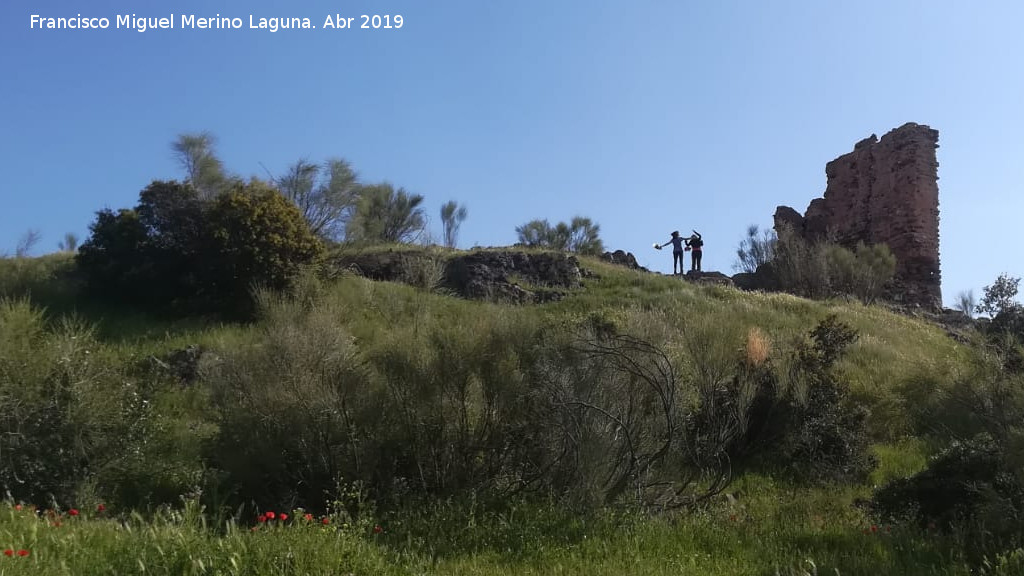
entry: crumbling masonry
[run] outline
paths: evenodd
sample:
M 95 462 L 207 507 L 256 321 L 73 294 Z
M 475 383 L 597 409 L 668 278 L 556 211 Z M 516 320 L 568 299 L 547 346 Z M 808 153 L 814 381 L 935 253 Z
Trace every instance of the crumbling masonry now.
M 853 151 L 826 164 L 827 187 L 823 198 L 813 199 L 803 217 L 791 207 L 779 206 L 775 214 L 775 230 L 785 222 L 805 238 L 813 240 L 831 234 L 838 243 L 852 248 L 861 240 L 869 244 L 886 243 L 898 261 L 892 297 L 902 303 L 932 309 L 942 308 L 939 250 L 939 224 L 936 150 L 938 146 L 938 132 L 924 125 L 908 123 L 884 135 L 880 140 L 874 135 L 856 144 Z

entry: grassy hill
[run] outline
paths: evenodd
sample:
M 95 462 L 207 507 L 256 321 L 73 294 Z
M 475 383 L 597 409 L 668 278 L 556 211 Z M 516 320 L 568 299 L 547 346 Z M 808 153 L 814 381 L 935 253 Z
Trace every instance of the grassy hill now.
M 66 496 L 39 519 L 15 499 L 0 509 L 0 548 L 15 551 L 0 562 L 4 574 L 54 573 L 261 574 L 832 574 L 968 574 L 967 561 L 954 552 L 951 537 L 908 526 L 876 524 L 855 501 L 871 496 L 872 486 L 920 471 L 932 449 L 915 433 L 913 395 L 950 385 L 970 354 L 935 324 L 849 301 L 818 301 L 690 283 L 581 257 L 586 274 L 563 298 L 540 304 L 516 305 L 458 298 L 437 282 L 437 269 L 409 274 L 413 284 L 370 280 L 342 270 L 325 279 L 306 278 L 289 298 L 264 293 L 260 320 L 246 324 L 196 318 L 169 320 L 92 304 L 78 296 L 68 255 L 0 261 L 0 361 L 4 410 L 49 393 L 69 416 L 58 419 L 66 429 L 31 454 L 39 460 L 59 445 L 75 450 L 78 458 L 32 477 L 67 477 L 46 489 Z M 746 469 L 721 493 L 697 506 L 654 515 L 631 506 L 566 507 L 553 495 L 512 494 L 498 503 L 469 487 L 479 468 L 443 451 L 450 445 L 470 446 L 463 433 L 490 439 L 486 426 L 507 426 L 510 434 L 527 434 L 508 419 L 487 416 L 526 401 L 534 344 L 572 334 L 581 326 L 605 325 L 658 347 L 684 381 L 710 365 L 728 376 L 756 339 L 764 354 L 781 367 L 814 327 L 832 314 L 860 335 L 838 363 L 854 400 L 868 407 L 867 425 L 879 465 L 860 483 L 806 483 L 762 469 Z M 285 478 L 313 484 L 310 453 L 369 470 L 373 455 L 406 449 L 388 443 L 402 438 L 437 456 L 408 455 L 466 475 L 458 489 L 423 479 L 428 493 L 395 505 L 372 501 L 376 481 L 392 496 L 400 492 L 381 469 L 368 475 L 370 487 L 350 479 L 310 518 L 268 486 Z M 239 501 L 219 480 L 224 469 L 242 479 L 236 493 L 260 500 L 258 508 L 288 511 L 290 519 L 253 519 L 221 505 Z M 168 366 L 173 353 L 190 346 L 203 350 L 198 379 L 185 381 Z M 454 252 L 403 248 L 422 261 L 444 263 Z M 334 436 L 334 424 L 351 417 L 366 433 Z M 422 477 L 462 481 L 463 476 L 427 471 Z M 239 456 L 250 449 L 263 451 L 257 465 Z M 383 413 L 380 406 L 408 408 L 409 416 Z M 492 444 L 472 451 L 485 466 Z M 332 451 L 316 452 L 315 442 L 334 443 Z M 388 435 L 405 425 L 410 435 Z M 385 396 L 405 401 L 377 404 Z M 324 470 L 349 469 L 335 462 Z

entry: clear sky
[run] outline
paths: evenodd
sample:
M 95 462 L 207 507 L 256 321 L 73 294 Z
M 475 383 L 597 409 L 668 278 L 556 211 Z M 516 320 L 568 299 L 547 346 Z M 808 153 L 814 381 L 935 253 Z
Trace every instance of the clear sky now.
M 749 223 L 768 227 L 777 204 L 803 209 L 826 189 L 825 162 L 851 150 L 855 142 L 912 121 L 939 129 L 941 248 L 944 300 L 951 304 L 958 291 L 973 288 L 976 295 L 1001 272 L 1024 276 L 1019 236 L 1024 218 L 1024 3 L 946 0 L 777 1 L 423 0 L 4 0 L 0 5 L 0 249 L 12 252 L 19 237 L 31 227 L 44 233 L 36 253 L 51 251 L 65 231 L 85 236 L 96 209 L 134 206 L 139 190 L 153 179 L 181 178 L 169 144 L 179 133 L 207 130 L 219 137 L 218 150 L 228 169 L 244 176 L 279 174 L 296 159 L 346 158 L 367 182 L 385 179 L 423 196 L 436 233 L 439 205 L 452 198 L 469 206 L 460 246 L 513 244 L 516 226 L 534 218 L 566 220 L 579 213 L 599 222 L 607 247 L 632 251 L 648 268 L 671 271 L 671 253 L 650 247 L 673 230 L 699 229 L 706 239 L 704 268 L 732 272 L 736 247 Z M 327 14 L 347 16 L 401 14 L 402 29 L 324 30 Z M 108 17 L 109 30 L 31 30 L 30 15 Z M 175 30 L 113 30 L 117 14 L 176 17 Z M 309 17 L 316 30 L 250 31 L 249 17 Z M 181 30 L 180 14 L 240 17 L 243 29 Z

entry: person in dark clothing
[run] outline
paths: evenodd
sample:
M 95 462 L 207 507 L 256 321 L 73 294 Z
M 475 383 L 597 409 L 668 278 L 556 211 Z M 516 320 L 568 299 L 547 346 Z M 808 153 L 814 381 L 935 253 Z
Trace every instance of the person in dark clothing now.
M 703 241 L 700 234 L 694 230 L 692 236 L 685 240 L 686 250 L 691 252 L 691 270 L 701 271 L 701 261 Z
M 683 245 L 684 239 L 680 236 L 678 231 L 672 231 L 670 241 L 673 247 L 673 274 L 681 273 L 685 272 L 684 249 Z M 656 249 L 661 249 L 661 245 L 656 245 Z M 677 270 L 677 263 L 678 265 L 678 273 Z

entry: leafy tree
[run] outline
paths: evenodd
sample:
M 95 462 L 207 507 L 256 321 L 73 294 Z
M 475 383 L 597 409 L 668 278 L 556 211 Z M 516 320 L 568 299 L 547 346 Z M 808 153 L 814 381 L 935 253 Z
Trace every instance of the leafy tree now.
M 981 301 L 977 306 L 976 310 L 993 318 L 997 317 L 1000 313 L 1011 311 L 1021 306 L 1015 300 L 1018 290 L 1020 278 L 1012 278 L 1003 272 L 993 284 L 985 287 Z
M 425 216 L 421 205 L 424 199 L 422 195 L 408 193 L 402 188 L 395 189 L 392 184 L 386 182 L 379 184 L 362 187 L 353 217 L 346 231 L 346 239 L 374 243 L 396 243 L 413 241 L 425 229 Z
M 973 290 L 965 290 L 967 291 L 962 291 L 957 295 L 957 299 L 955 303 L 955 309 L 963 313 L 968 317 L 973 317 L 973 315 L 977 305 Z
M 158 312 L 191 313 L 248 311 L 251 300 L 250 288 L 257 284 L 277 289 L 286 287 L 289 279 L 300 267 L 316 260 L 322 248 L 295 206 L 268 185 L 255 181 L 248 184 L 238 183 L 212 200 L 203 200 L 190 184 L 156 181 L 142 191 L 136 208 L 116 212 L 101 210 L 90 228 L 92 234 L 75 256 L 88 290 L 100 297 Z
M 594 223 L 588 218 L 577 216 L 570 223 L 560 222 L 552 227 L 547 220 L 534 220 L 515 228 L 520 243 L 532 247 L 539 247 L 556 250 L 567 251 L 587 255 L 597 255 L 603 251 L 603 243 L 599 236 L 599 225 Z
M 309 228 L 298 208 L 275 190 L 258 182 L 238 186 L 218 197 L 210 207 L 207 216 L 207 236 L 210 242 L 205 284 L 224 304 L 243 303 L 235 311 L 250 311 L 248 294 L 257 286 L 278 290 L 286 289 L 302 267 L 316 262 L 323 254 L 323 246 Z
M 541 220 L 537 219 L 526 223 L 516 228 L 516 232 L 520 243 L 529 247 L 549 247 L 552 240 L 552 228 L 547 220 Z
M 73 253 L 77 250 L 79 243 L 79 239 L 77 235 L 71 232 L 67 232 L 61 241 L 58 242 L 58 249 L 63 252 L 69 252 Z
M 742 240 L 737 250 L 737 261 L 734 265 L 734 269 L 746 273 L 755 273 L 760 266 L 770 263 L 775 257 L 776 247 L 778 240 L 773 230 L 767 229 L 761 232 L 757 225 L 750 225 L 747 230 L 747 237 Z
M 444 243 L 446 247 L 452 248 L 456 247 L 458 232 L 462 222 L 468 217 L 468 212 L 466 206 L 460 206 L 456 201 L 450 201 L 441 206 L 441 216 L 444 232 Z
M 117 213 L 107 208 L 97 212 L 96 220 L 90 225 L 90 235 L 80 248 L 75 258 L 79 269 L 83 274 L 86 289 L 98 298 L 138 305 L 152 305 L 155 301 L 167 299 L 153 293 L 154 288 L 164 289 L 149 257 L 149 236 L 135 209 L 121 209 Z
M 586 217 L 575 216 L 569 225 L 567 248 L 571 252 L 587 255 L 599 255 L 603 250 L 603 243 L 599 236 L 600 230 L 599 226 Z
M 339 237 L 355 208 L 359 195 L 360 187 L 355 173 L 347 161 L 339 159 L 330 159 L 322 165 L 317 165 L 304 160 L 299 160 L 289 168 L 285 176 L 274 181 L 276 185 L 283 195 L 298 207 L 313 233 L 318 236 L 331 239 Z
M 171 144 L 176 158 L 186 173 L 186 181 L 194 186 L 202 197 L 209 198 L 224 190 L 229 184 L 231 179 L 226 174 L 221 161 L 216 155 L 215 150 L 216 138 L 208 132 L 203 132 L 181 135 Z

